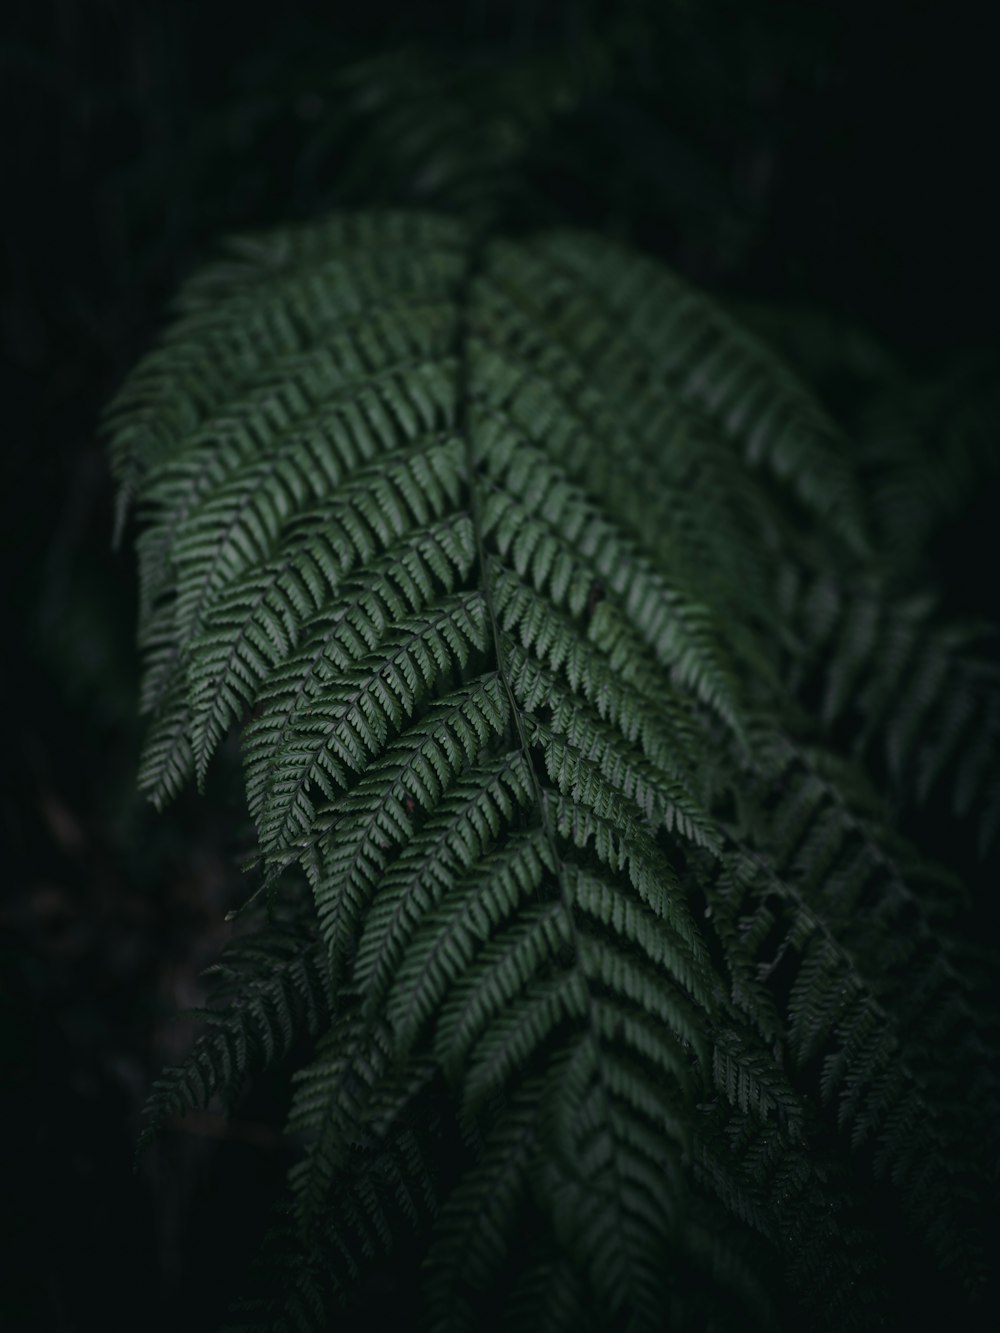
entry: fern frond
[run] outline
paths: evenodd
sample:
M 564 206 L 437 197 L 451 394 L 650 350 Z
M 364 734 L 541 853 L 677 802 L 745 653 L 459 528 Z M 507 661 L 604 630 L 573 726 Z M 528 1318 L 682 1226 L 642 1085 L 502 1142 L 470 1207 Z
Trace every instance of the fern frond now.
M 874 1140 L 876 1170 L 889 1175 L 906 1197 L 913 1222 L 923 1227 L 943 1263 L 957 1262 L 973 1285 L 983 1280 L 976 1257 L 956 1240 L 965 1231 L 955 1180 L 975 1168 L 979 1142 L 962 1144 L 963 1135 L 982 1133 L 995 1118 L 998 1104 L 995 1061 L 980 1037 L 964 979 L 936 938 L 936 930 L 877 828 L 844 801 L 843 786 L 824 780 L 819 771 L 798 759 L 779 773 L 781 795 L 768 814 L 759 806 L 753 820 L 756 841 L 768 847 L 766 858 L 754 853 L 740 869 L 726 869 L 714 900 L 724 918 L 740 914 L 736 937 L 722 929 L 735 979 L 750 972 L 747 962 L 756 959 L 757 981 L 782 971 L 787 998 L 782 1016 L 772 1011 L 768 1018 L 800 1071 L 815 1068 L 819 1101 L 835 1105 L 837 1125 L 849 1134 L 854 1151 Z M 942 1051 L 951 1042 L 955 1070 L 978 1069 L 974 1083 L 962 1087 L 960 1109 L 940 1085 L 932 1095 L 927 1082 L 931 1070 L 947 1090 L 950 1061 Z M 758 1010 L 755 991 L 744 981 L 734 986 L 733 997 L 753 1018 Z
M 961 1128 L 985 1123 L 991 1080 L 977 1081 L 972 1121 L 953 1103 L 956 1071 L 935 1047 L 968 1024 L 963 1059 L 981 1054 L 961 978 L 942 935 L 956 896 L 917 868 L 855 765 L 830 762 L 814 740 L 852 708 L 864 717 L 861 757 L 880 739 L 900 786 L 921 754 L 925 786 L 954 765 L 960 803 L 987 788 L 991 734 L 960 745 L 970 722 L 947 688 L 971 671 L 958 636 L 928 635 L 925 605 L 865 596 L 866 523 L 848 450 L 803 387 L 708 300 L 659 267 L 599 239 L 561 233 L 507 242 L 433 215 L 367 214 L 289 229 L 232 247 L 232 259 L 188 284 L 174 330 L 138 369 L 113 412 L 119 473 L 151 520 L 142 544 L 142 614 L 152 723 L 142 782 L 159 802 L 205 768 L 230 727 L 241 726 L 247 798 L 268 880 L 298 861 L 312 888 L 328 1007 L 299 1028 L 319 1038 L 312 1061 L 297 1075 L 289 1129 L 302 1151 L 291 1177 L 308 1306 L 323 1263 L 335 1287 L 358 1269 L 344 1226 L 374 1255 L 395 1234 L 370 1175 L 408 1141 L 434 1087 L 482 1139 L 476 1161 L 447 1187 L 428 1250 L 428 1306 L 433 1329 L 476 1328 L 524 1224 L 540 1245 L 509 1308 L 562 1328 L 583 1308 L 595 1327 L 659 1331 L 668 1315 L 721 1327 L 741 1308 L 765 1326 L 773 1313 L 754 1264 L 764 1250 L 819 1291 L 836 1284 L 836 1225 L 814 1225 L 799 1269 L 789 1253 L 828 1182 L 806 1159 L 806 1136 L 839 1133 L 892 1182 L 946 1264 L 964 1247 L 949 1189 L 971 1171 Z M 393 1218 L 428 1223 L 431 1171 L 422 1160 L 377 1177 L 394 1192 Z M 245 1042 L 286 1050 L 285 1021 L 275 1033 L 250 1005 Z M 220 1068 L 246 1061 L 224 1019 L 216 1024 Z M 819 719 L 798 703 L 818 671 L 828 680 Z M 280 966 L 261 985 L 281 989 Z
M 822 719 L 827 728 L 849 727 L 856 755 L 874 759 L 902 800 L 920 805 L 947 783 L 955 816 L 964 818 L 977 811 L 979 854 L 988 852 L 1000 820 L 993 777 L 1000 748 L 1000 673 L 986 651 L 994 631 L 986 626 L 939 624 L 931 598 L 891 599 L 883 588 L 867 582 L 850 588 L 828 574 L 815 579 L 795 607 L 807 652 L 796 666 L 793 683 L 798 689 L 818 677 L 823 689 Z
M 216 979 L 209 1008 L 191 1013 L 204 1024 L 183 1063 L 166 1071 L 156 1083 L 144 1111 L 146 1125 L 139 1144 L 139 1151 L 159 1132 L 168 1118 L 208 1107 L 214 1097 L 221 1096 L 227 1109 L 232 1108 L 250 1076 L 259 1075 L 284 1058 L 297 1040 L 318 1034 L 329 1024 L 333 1001 L 322 951 L 312 922 L 294 919 L 285 923 L 275 923 L 228 945 L 218 963 L 208 970 Z

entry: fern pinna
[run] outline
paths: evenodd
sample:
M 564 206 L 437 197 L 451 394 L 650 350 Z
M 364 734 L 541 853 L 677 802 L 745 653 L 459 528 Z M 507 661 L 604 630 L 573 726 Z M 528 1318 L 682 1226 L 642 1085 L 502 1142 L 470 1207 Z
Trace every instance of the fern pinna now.
M 972 1298 L 983 1279 L 978 1233 L 996 1088 L 967 970 L 947 931 L 963 892 L 895 831 L 893 810 L 912 796 L 910 781 L 874 788 L 864 767 L 869 749 L 844 757 L 834 726 L 847 701 L 863 714 L 865 746 L 884 744 L 906 779 L 924 712 L 937 708 L 930 766 L 943 781 L 956 752 L 940 680 L 989 670 L 879 582 L 849 453 L 817 404 L 751 336 L 670 272 L 603 240 L 570 232 L 507 241 L 423 213 L 350 214 L 232 244 L 228 260 L 194 277 L 160 346 L 135 370 L 109 415 L 118 476 L 141 514 L 141 636 L 151 725 L 140 784 L 158 805 L 203 778 L 224 737 L 240 731 L 260 867 L 273 899 L 296 864 L 308 878 L 314 911 L 237 949 L 205 1035 L 154 1095 L 154 1122 L 223 1091 L 312 1038 L 313 1061 L 297 1072 L 289 1132 L 301 1149 L 272 1254 L 278 1276 L 237 1318 L 256 1327 L 323 1326 L 330 1302 L 351 1303 L 363 1269 L 415 1227 L 422 1274 L 412 1320 L 440 1333 L 468 1328 L 656 1330 L 878 1323 L 891 1262 L 865 1227 L 865 1180 L 888 1181 L 884 1207 Z M 966 699 L 956 726 L 994 716 L 989 692 Z M 908 639 L 877 676 L 876 630 Z M 816 707 L 816 672 L 829 674 L 826 703 Z

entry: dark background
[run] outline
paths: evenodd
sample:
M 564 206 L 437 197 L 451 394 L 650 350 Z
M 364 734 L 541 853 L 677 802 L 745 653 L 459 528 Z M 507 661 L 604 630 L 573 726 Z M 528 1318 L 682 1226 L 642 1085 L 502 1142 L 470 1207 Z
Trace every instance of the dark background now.
M 0 1061 L 2 1136 L 0 1327 L 36 1330 L 212 1328 L 253 1252 L 287 1163 L 279 1138 L 281 1099 L 260 1094 L 227 1130 L 214 1116 L 193 1117 L 132 1170 L 141 1105 L 157 1070 L 180 1054 L 191 1028 L 171 1016 L 204 997 L 199 975 L 231 932 L 223 917 L 243 894 L 238 859 L 249 843 L 238 789 L 224 763 L 205 801 L 189 795 L 161 818 L 132 794 L 138 746 L 131 541 L 112 551 L 113 490 L 98 431 L 100 410 L 160 327 L 171 292 L 223 233 L 386 198 L 432 202 L 398 164 L 387 177 L 363 158 L 366 140 L 343 132 L 332 74 L 349 62 L 409 42 L 447 64 L 579 41 L 608 20 L 600 4 L 393 4 L 253 5 L 43 0 L 4 8 L 0 26 L 3 283 L 0 298 L 3 452 L 0 834 L 8 873 L 0 907 Z M 982 5 L 730 0 L 669 4 L 614 6 L 636 25 L 616 78 L 558 137 L 534 150 L 526 167 L 534 191 L 512 209 L 520 221 L 557 217 L 625 234 L 735 304 L 765 302 L 826 313 L 873 337 L 912 376 L 934 375 L 967 351 L 997 349 L 999 192 L 996 188 L 996 73 Z M 948 611 L 998 617 L 995 478 L 923 555 Z M 834 379 L 824 386 L 833 412 L 850 417 L 851 387 Z

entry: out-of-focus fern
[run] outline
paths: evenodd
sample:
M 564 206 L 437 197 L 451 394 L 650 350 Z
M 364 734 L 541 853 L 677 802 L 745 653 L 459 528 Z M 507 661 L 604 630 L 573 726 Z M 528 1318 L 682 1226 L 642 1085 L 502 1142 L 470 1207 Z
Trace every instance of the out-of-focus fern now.
M 805 650 L 795 663 L 789 680 L 798 688 L 819 693 L 819 720 L 826 731 L 849 736 L 853 753 L 865 758 L 900 804 L 920 807 L 933 794 L 944 791 L 956 817 L 973 819 L 980 852 L 988 852 L 1000 830 L 1000 783 L 997 779 L 996 757 L 1000 749 L 1000 673 L 993 650 L 996 631 L 989 624 L 942 625 L 935 615 L 935 598 L 928 595 L 890 596 L 882 581 L 846 581 L 829 569 L 799 585 L 790 579 L 786 586 L 791 618 L 797 622 Z
M 995 353 L 963 355 L 946 374 L 916 382 L 900 375 L 887 380 L 868 407 L 862 423 L 866 440 L 864 460 L 879 535 L 886 548 L 892 550 L 894 565 L 906 571 L 919 568 L 924 553 L 946 525 L 957 520 L 981 486 L 995 483 L 1000 470 L 1000 391 Z
M 313 889 L 315 927 L 245 945 L 190 1061 L 155 1094 L 154 1119 L 203 1100 L 302 1038 L 316 1037 L 313 1060 L 297 1074 L 289 1130 L 301 1148 L 283 1244 L 292 1264 L 260 1318 L 278 1328 L 318 1325 L 329 1299 L 350 1300 L 362 1259 L 406 1227 L 426 1236 L 425 1315 L 438 1333 L 485 1327 L 631 1329 L 775 1326 L 788 1299 L 833 1326 L 863 1325 L 877 1304 L 853 1192 L 869 1168 L 889 1179 L 916 1237 L 974 1293 L 980 1280 L 973 1194 L 987 1175 L 996 1090 L 966 982 L 947 934 L 961 894 L 902 841 L 863 769 L 874 753 L 905 789 L 915 753 L 977 799 L 993 758 L 994 680 L 971 690 L 959 640 L 872 575 L 867 509 L 840 433 L 789 371 L 707 299 L 662 267 L 599 238 L 564 231 L 511 239 L 428 212 L 348 214 L 234 243 L 227 259 L 190 280 L 164 341 L 138 366 L 109 415 L 116 467 L 140 507 L 140 634 L 148 659 L 144 706 L 153 717 L 140 782 L 159 805 L 204 772 L 224 736 L 238 727 L 265 876 L 299 863 Z M 425 1106 L 442 1097 L 467 1144 L 455 1179 Z M 890 639 L 914 632 L 887 662 L 861 619 L 870 603 Z M 859 742 L 849 756 L 832 753 L 844 710 L 857 713 Z M 954 741 L 954 692 L 971 711 Z
M 187 1013 L 202 1021 L 202 1029 L 183 1062 L 158 1079 L 146 1107 L 146 1128 L 139 1145 L 143 1147 L 171 1116 L 207 1107 L 217 1096 L 228 1111 L 238 1100 L 249 1076 L 266 1071 L 288 1055 L 295 1041 L 317 1036 L 330 1023 L 331 1003 L 327 971 L 310 917 L 299 909 L 289 920 L 275 921 L 248 936 L 241 936 L 226 947 L 219 962 L 207 970 L 214 980 L 209 1007 Z

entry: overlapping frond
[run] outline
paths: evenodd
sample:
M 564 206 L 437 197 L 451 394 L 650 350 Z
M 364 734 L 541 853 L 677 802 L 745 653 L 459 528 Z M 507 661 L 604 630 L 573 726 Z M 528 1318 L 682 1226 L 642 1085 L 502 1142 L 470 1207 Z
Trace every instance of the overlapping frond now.
M 219 962 L 208 970 L 215 980 L 209 1008 L 189 1012 L 203 1025 L 183 1063 L 167 1070 L 156 1082 L 145 1109 L 146 1126 L 140 1148 L 172 1117 L 207 1107 L 217 1096 L 228 1110 L 234 1105 L 249 1076 L 262 1073 L 286 1056 L 295 1042 L 318 1035 L 329 1025 L 333 1003 L 327 970 L 311 913 L 272 923 L 227 945 Z
M 982 1283 L 981 1257 L 967 1246 L 962 1181 L 991 1166 L 979 1157 L 1000 1109 L 995 1055 L 980 1033 L 971 985 L 940 934 L 941 923 L 955 912 L 956 883 L 941 872 L 937 883 L 902 842 L 888 833 L 848 766 L 782 743 L 770 784 L 763 784 L 753 803 L 744 855 L 726 860 L 712 896 L 713 918 L 731 967 L 733 1001 L 767 1038 L 781 1040 L 801 1085 L 831 1110 L 854 1150 L 870 1149 L 877 1174 L 888 1176 L 907 1199 L 910 1221 L 923 1229 L 942 1262 L 956 1264 L 970 1284 Z M 762 1001 L 763 981 L 782 976 L 780 1007 Z
M 888 780 L 899 800 L 920 806 L 944 788 L 956 817 L 975 819 L 979 853 L 986 854 L 1000 831 L 1000 793 L 995 774 L 1000 745 L 1000 672 L 990 651 L 994 630 L 984 625 L 940 624 L 932 597 L 891 598 L 880 585 L 868 581 L 847 585 L 833 574 L 819 575 L 791 599 L 805 649 L 792 673 L 792 685 L 821 693 L 820 718 L 825 728 L 843 731 L 855 754 L 868 760 Z

